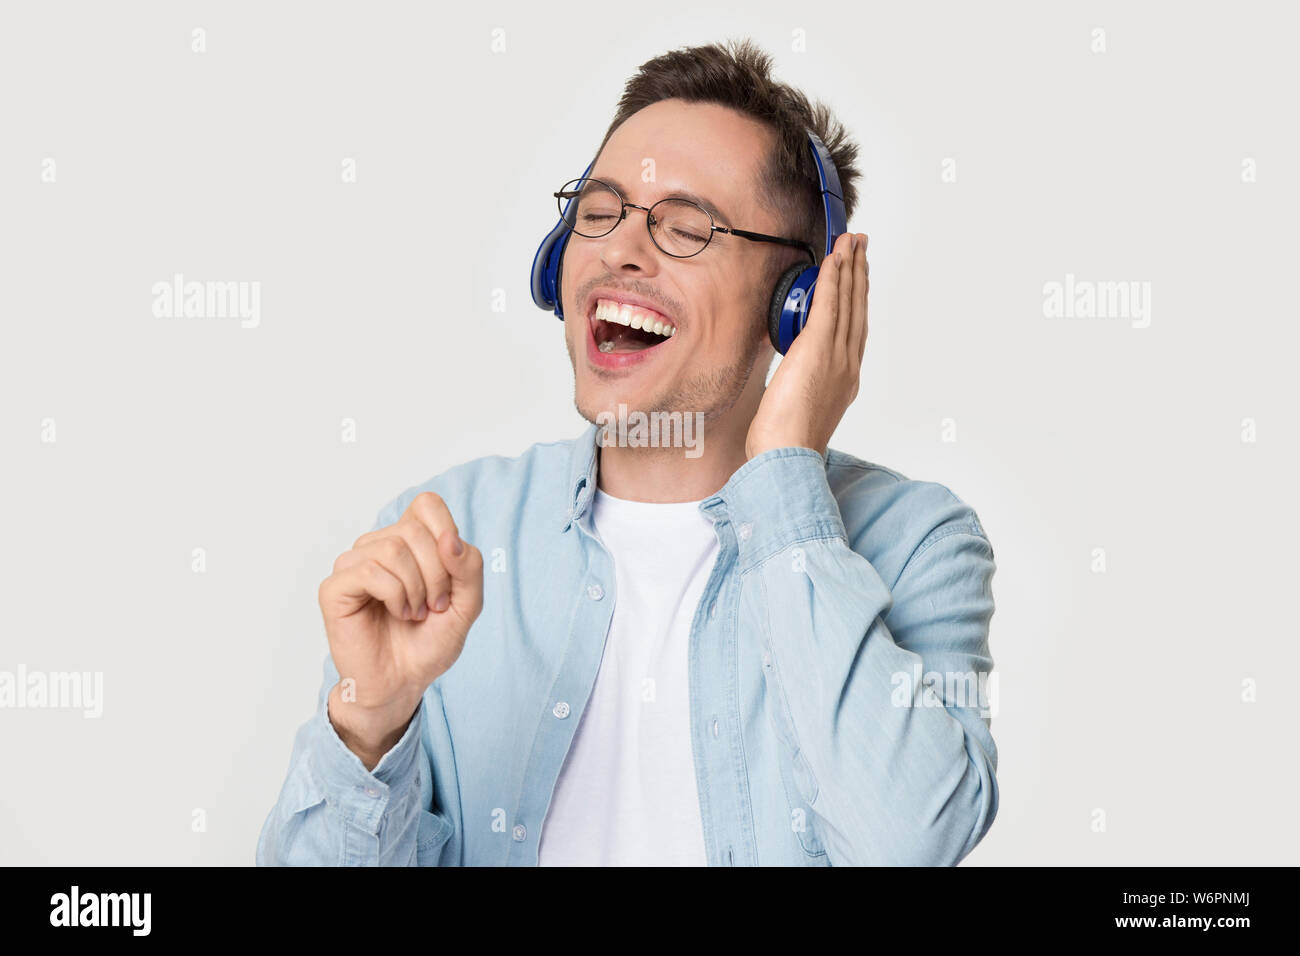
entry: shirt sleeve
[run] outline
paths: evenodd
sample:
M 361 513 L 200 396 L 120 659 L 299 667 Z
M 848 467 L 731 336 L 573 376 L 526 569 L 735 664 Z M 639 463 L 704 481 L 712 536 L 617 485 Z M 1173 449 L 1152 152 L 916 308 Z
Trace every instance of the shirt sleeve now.
M 973 511 L 940 484 L 903 481 L 891 491 L 891 518 L 859 523 L 852 486 L 838 502 L 829 485 L 824 458 L 812 449 L 784 448 L 757 455 L 733 476 L 727 499 L 740 544 L 742 620 L 762 635 L 768 718 L 792 766 L 792 777 L 813 815 L 809 822 L 835 865 L 956 865 L 984 837 L 997 812 L 996 749 L 990 730 L 988 633 L 992 612 L 993 551 Z M 890 551 L 897 555 L 890 585 L 863 554 L 872 535 L 891 535 Z M 852 543 L 843 519 L 846 514 L 861 531 Z
M 256 865 L 404 866 L 451 864 L 459 841 L 449 839 L 456 828 L 451 815 L 436 808 L 433 753 L 425 744 L 426 734 L 446 743 L 447 729 L 441 706 L 430 703 L 434 691 L 426 689 L 403 735 L 370 772 L 339 737 L 328 717 L 328 696 L 341 677 L 327 653 L 315 714 L 296 732 L 287 774 L 277 802 L 263 824 L 256 850 Z M 400 498 L 381 511 L 373 529 L 386 526 L 396 519 Z M 454 770 L 444 758 L 442 788 L 454 785 Z
M 429 773 L 428 761 L 421 749 L 421 733 L 427 702 L 422 698 L 404 734 L 371 771 L 367 771 L 359 758 L 342 742 L 328 717 L 327 696 L 340 677 L 327 654 L 316 713 L 297 730 L 287 775 L 278 800 L 265 822 L 256 848 L 257 865 L 292 865 L 397 866 L 417 864 L 417 846 L 421 832 L 422 795 L 420 772 Z

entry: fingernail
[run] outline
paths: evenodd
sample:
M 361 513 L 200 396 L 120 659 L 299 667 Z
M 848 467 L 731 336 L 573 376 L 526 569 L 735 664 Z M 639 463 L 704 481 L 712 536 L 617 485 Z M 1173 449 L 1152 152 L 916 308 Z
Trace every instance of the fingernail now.
M 412 617 L 412 610 L 409 603 L 404 603 L 402 615 L 402 619 L 408 619 Z
M 449 595 L 443 592 L 436 600 L 432 609 L 436 612 L 440 612 L 445 611 L 449 604 Z
M 464 546 L 462 541 L 457 534 L 453 541 L 452 550 L 454 555 L 459 556 L 464 552 Z
M 418 610 L 415 619 L 418 621 L 422 621 L 426 619 L 429 612 L 427 604 L 422 604 Z

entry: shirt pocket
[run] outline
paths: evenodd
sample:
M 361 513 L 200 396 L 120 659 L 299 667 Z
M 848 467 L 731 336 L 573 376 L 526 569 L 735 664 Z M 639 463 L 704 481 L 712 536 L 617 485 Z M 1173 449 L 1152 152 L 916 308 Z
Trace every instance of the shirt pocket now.
M 826 849 L 814 831 L 814 814 L 810 806 L 804 802 L 798 782 L 809 780 L 811 776 L 801 751 L 795 751 L 793 759 L 788 759 L 783 752 L 777 756 L 789 808 L 788 824 L 797 837 L 804 852 L 813 857 L 825 857 Z
M 787 823 L 796 835 L 804 852 L 815 857 L 824 857 L 826 849 L 813 830 L 814 813 L 808 801 L 815 802 L 817 795 L 817 782 L 794 738 L 793 730 L 784 706 L 784 700 L 779 681 L 774 676 L 770 666 L 764 666 L 765 704 L 769 725 L 777 741 L 775 758 L 778 764 L 789 811 Z M 807 802 L 803 796 L 804 792 L 810 795 Z
M 417 866 L 438 866 L 440 852 L 450 835 L 453 828 L 446 817 L 421 808 L 418 812 L 417 851 Z
M 783 686 L 777 674 L 766 621 L 764 617 L 760 623 L 763 638 L 762 663 L 765 708 L 768 726 L 777 741 L 776 756 L 789 811 L 786 823 L 796 835 L 805 853 L 824 862 L 826 849 L 814 831 L 814 813 L 809 803 L 816 801 L 818 784 L 797 742 L 787 705 Z M 761 589 L 764 607 L 766 605 L 766 589 L 760 576 L 755 582 Z M 807 802 L 803 796 L 809 794 Z

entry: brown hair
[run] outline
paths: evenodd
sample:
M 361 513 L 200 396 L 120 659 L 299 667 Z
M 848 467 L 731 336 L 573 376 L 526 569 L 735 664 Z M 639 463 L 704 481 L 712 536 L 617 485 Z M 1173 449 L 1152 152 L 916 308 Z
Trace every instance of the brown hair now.
M 598 149 L 597 157 L 617 128 L 634 113 L 663 99 L 678 98 L 693 102 L 707 102 L 729 107 L 765 123 L 775 134 L 775 141 L 760 174 L 761 199 L 786 225 L 783 235 L 807 241 L 816 251 L 819 263 L 825 250 L 824 211 L 805 130 L 812 129 L 828 148 L 839 175 L 847 217 L 851 220 L 857 197 L 855 182 L 861 175 L 855 164 L 859 148 L 822 102 L 810 102 L 805 94 L 771 77 L 772 57 L 749 39 L 672 50 L 643 63 L 625 86 L 616 113 Z M 772 245 L 773 258 L 796 251 Z

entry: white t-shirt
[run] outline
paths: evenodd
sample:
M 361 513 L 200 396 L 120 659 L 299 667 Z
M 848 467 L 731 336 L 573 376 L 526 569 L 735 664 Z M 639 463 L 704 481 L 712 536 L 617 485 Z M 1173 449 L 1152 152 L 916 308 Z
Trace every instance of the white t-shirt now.
M 688 672 L 688 649 L 691 624 L 719 550 L 713 523 L 699 511 L 699 502 L 649 503 L 613 498 L 596 488 L 593 501 L 593 525 L 614 560 L 617 592 L 614 611 L 595 685 L 562 767 L 543 825 L 539 847 L 539 865 L 672 865 L 707 865 L 691 738 Z

